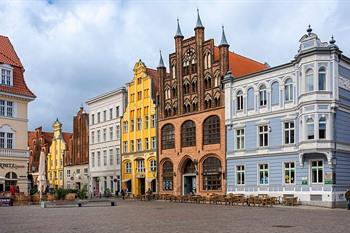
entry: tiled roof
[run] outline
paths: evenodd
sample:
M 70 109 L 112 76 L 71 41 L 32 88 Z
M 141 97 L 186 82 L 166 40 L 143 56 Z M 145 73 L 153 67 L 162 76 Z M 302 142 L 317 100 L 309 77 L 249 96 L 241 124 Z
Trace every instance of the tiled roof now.
M 237 78 L 240 77 L 257 72 L 264 70 L 268 68 L 266 65 L 251 59 L 238 54 L 230 51 L 229 54 L 229 68 L 232 73 L 233 76 Z M 217 61 L 219 60 L 220 52 L 218 47 L 214 47 L 214 60 Z
M 22 64 L 13 47 L 8 37 L 7 37 L 0 35 L 0 63 L 8 64 L 12 66 L 14 68 L 13 71 L 13 86 L 1 85 L 0 86 L 0 91 L 3 92 L 11 93 L 11 94 L 27 96 L 27 97 L 34 98 L 36 97 L 27 86 L 24 79 L 23 72 L 24 74 L 24 69 Z
M 64 140 L 67 145 L 68 146 L 70 139 L 73 135 L 73 133 L 71 133 L 63 132 L 62 135 Z M 68 150 L 68 147 L 67 148 Z

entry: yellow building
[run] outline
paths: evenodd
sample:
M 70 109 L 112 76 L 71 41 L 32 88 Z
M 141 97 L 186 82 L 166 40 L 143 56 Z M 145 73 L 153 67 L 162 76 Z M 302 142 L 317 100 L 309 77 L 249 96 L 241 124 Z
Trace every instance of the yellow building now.
M 66 142 L 68 143 L 69 138 L 73 134 L 67 133 L 62 133 L 62 124 L 57 120 L 52 124 L 53 130 L 53 137 L 52 141 L 47 158 L 47 176 L 48 184 L 50 188 L 63 188 L 64 183 L 63 170 L 63 158 L 68 148 Z
M 123 189 L 126 189 L 134 195 L 139 195 L 143 194 L 150 189 L 155 193 L 157 190 L 157 179 L 156 132 L 156 112 L 155 97 L 156 89 L 155 87 L 157 74 L 155 70 L 147 68 L 140 59 L 135 65 L 133 70 L 134 74 L 133 80 L 127 84 L 128 92 L 128 104 L 122 120 L 122 164 L 121 168 Z

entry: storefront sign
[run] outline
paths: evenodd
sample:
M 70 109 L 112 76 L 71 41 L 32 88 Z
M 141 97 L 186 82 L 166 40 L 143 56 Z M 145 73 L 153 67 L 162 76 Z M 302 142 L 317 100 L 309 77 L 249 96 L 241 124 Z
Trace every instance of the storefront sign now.
M 324 183 L 327 184 L 333 184 L 333 176 L 332 172 L 326 172 L 324 176 L 324 181 L 325 179 Z
M 13 202 L 11 198 L 7 197 L 0 197 L 0 206 L 12 206 L 13 204 Z
M 13 163 L 0 163 L 0 168 L 4 169 L 7 168 L 17 168 L 15 164 Z

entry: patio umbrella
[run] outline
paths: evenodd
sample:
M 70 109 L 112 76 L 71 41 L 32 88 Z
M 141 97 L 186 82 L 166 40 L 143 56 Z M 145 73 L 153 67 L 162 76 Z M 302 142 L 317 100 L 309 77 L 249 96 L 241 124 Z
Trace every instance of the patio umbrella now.
M 46 184 L 45 165 L 45 154 L 42 150 L 40 154 L 39 167 L 39 173 L 38 177 L 39 183 L 39 187 L 40 201 L 42 197 L 42 193 L 46 188 L 47 184 Z

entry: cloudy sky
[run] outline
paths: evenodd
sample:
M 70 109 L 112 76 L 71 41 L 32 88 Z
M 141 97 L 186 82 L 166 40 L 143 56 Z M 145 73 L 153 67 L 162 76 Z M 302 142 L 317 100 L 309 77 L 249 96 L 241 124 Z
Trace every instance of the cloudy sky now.
M 39 0 L 14 1 L 0 0 L 0 34 L 9 36 L 26 70 L 25 77 L 28 85 L 38 98 L 29 105 L 29 130 L 41 126 L 46 130 L 51 130 L 51 124 L 58 117 L 63 124 L 65 132 L 72 130 L 72 118 L 87 99 L 123 85 L 132 78 L 132 69 L 135 62 L 141 58 L 148 67 L 157 67 L 160 48 L 167 63 L 168 54 L 174 51 L 174 42 L 173 38 L 176 28 L 176 17 L 180 19 L 181 29 L 185 37 L 192 36 L 196 20 L 196 9 L 199 8 L 202 21 L 205 27 L 205 38 L 214 38 L 217 45 L 220 39 L 222 23 L 225 27 L 226 35 L 232 51 L 269 64 L 273 66 L 288 62 L 293 58 L 298 49 L 298 41 L 305 32 L 307 25 L 311 24 L 313 31 L 324 41 L 329 41 L 330 36 L 334 34 L 337 44 L 346 55 L 350 57 L 350 15 L 350 1 L 255 1 L 203 1 L 182 1 L 178 0 L 156 1 L 106 1 L 98 0 L 82 1 Z

